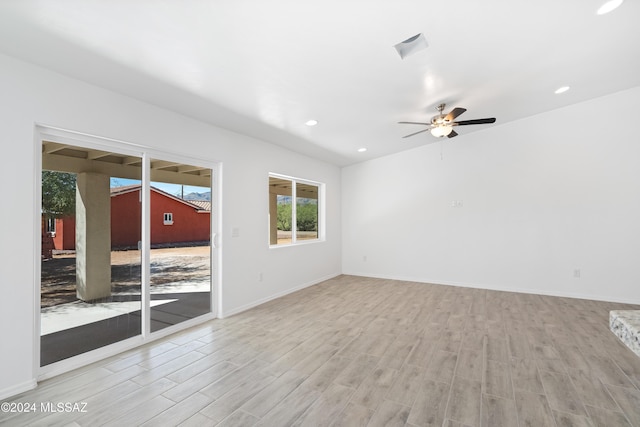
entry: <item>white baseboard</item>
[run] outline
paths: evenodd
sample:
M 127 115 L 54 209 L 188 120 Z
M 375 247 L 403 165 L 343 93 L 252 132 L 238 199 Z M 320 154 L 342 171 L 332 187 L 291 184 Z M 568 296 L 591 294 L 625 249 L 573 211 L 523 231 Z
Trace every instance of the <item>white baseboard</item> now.
M 284 296 L 289 294 L 331 279 L 341 275 L 341 273 L 334 273 L 294 287 L 289 289 L 252 302 L 230 310 L 221 311 L 219 317 L 222 318 L 226 318 L 250 309 L 270 301 Z
M 4 400 L 11 397 L 19 394 L 33 389 L 37 387 L 37 383 L 36 379 L 31 379 L 31 380 L 0 390 L 0 400 Z
M 422 278 L 386 275 L 374 275 L 365 273 L 349 272 L 343 272 L 344 275 L 349 275 L 361 277 L 368 277 L 382 279 L 404 281 L 422 283 L 426 283 L 438 285 L 451 286 L 508 292 L 570 298 L 599 301 L 627 304 L 633 304 L 640 305 L 640 300 L 612 298 L 607 296 L 588 294 L 558 292 L 546 290 L 523 288 L 513 288 L 484 284 L 478 284 L 437 280 L 432 281 Z

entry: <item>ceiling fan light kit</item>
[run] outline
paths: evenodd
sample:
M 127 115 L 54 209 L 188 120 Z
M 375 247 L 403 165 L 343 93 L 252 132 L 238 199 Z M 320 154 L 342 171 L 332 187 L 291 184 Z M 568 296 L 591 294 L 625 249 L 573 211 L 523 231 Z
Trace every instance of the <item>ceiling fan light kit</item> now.
M 450 135 L 454 128 L 450 125 L 444 124 L 443 125 L 439 125 L 431 129 L 430 132 L 433 136 L 438 137 L 442 137 Z

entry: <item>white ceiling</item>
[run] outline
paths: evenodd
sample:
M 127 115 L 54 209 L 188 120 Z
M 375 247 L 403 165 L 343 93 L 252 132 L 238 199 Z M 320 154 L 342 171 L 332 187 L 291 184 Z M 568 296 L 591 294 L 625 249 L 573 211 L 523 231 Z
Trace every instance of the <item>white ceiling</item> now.
M 463 143 L 466 134 L 599 96 L 640 85 L 640 1 L 628 0 L 608 15 L 595 15 L 603 0 L 447 0 L 315 0 L 1 0 L 0 5 L 0 51 L 80 79 L 228 129 L 263 139 L 338 165 L 346 165 L 437 141 L 427 132 L 405 140 L 400 137 L 421 129 L 412 125 L 399 125 L 398 121 L 428 121 L 440 102 L 469 109 L 459 120 L 496 116 L 496 124 L 458 127 L 459 137 L 449 142 Z M 422 32 L 430 47 L 402 60 L 393 45 Z M 602 114 L 614 124 L 616 106 Z M 566 84 L 572 89 L 559 96 L 553 91 Z M 303 124 L 312 117 L 320 122 L 313 128 Z M 355 151 L 362 146 L 368 149 L 364 154 Z

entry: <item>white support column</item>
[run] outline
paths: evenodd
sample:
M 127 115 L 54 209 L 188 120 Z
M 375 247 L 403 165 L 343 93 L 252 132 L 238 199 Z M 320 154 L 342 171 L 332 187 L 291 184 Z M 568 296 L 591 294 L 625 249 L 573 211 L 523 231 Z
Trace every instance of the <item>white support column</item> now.
M 111 262 L 110 255 L 111 251 L 110 224 L 110 181 L 109 176 L 100 174 L 83 172 L 77 174 L 76 193 L 76 279 L 77 297 L 84 301 L 88 301 L 111 296 Z

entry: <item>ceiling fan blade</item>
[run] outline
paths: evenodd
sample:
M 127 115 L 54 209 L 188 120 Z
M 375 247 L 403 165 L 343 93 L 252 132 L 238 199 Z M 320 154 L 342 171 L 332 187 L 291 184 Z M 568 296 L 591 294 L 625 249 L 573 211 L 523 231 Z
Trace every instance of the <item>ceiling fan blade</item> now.
M 465 112 L 466 110 L 465 108 L 455 107 L 450 113 L 446 115 L 445 120 L 450 121 L 452 121 L 459 116 Z
M 401 124 L 412 124 L 425 125 L 429 126 L 430 124 L 431 123 L 414 122 L 409 122 L 404 121 L 400 122 L 397 123 Z
M 448 138 L 452 138 L 458 135 L 458 133 L 453 130 L 447 135 Z
M 428 128 L 405 136 L 402 137 L 405 138 L 410 137 L 420 133 L 425 132 L 431 129 Z
M 496 120 L 496 118 L 486 118 L 482 119 L 475 119 L 456 122 L 452 123 L 454 125 L 468 125 L 483 124 L 494 123 Z

